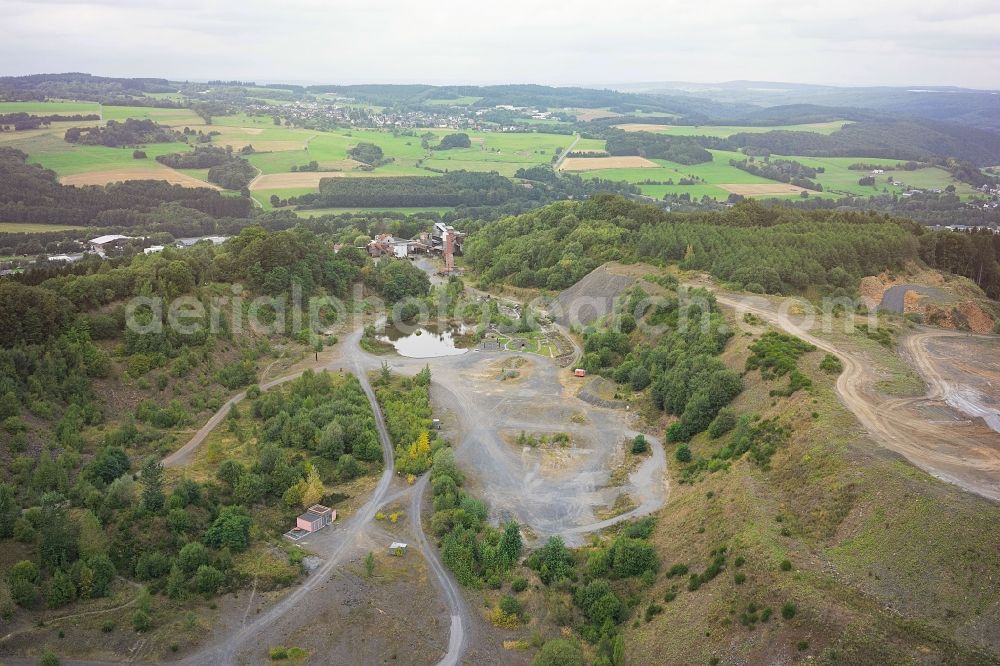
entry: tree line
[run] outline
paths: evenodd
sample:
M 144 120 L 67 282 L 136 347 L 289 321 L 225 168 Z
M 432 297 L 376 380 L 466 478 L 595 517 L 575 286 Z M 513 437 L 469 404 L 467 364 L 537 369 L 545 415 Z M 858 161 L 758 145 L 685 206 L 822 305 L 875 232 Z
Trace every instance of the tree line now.
M 111 147 L 133 146 L 151 143 L 168 143 L 180 141 L 185 141 L 185 136 L 181 133 L 147 119 L 130 119 L 121 122 L 110 119 L 103 127 L 80 128 L 76 127 L 67 130 L 64 137 L 67 142 L 85 145 L 97 145 Z
M 125 210 L 135 213 L 148 212 L 165 203 L 174 203 L 216 217 L 247 217 L 252 204 L 245 198 L 227 197 L 209 188 L 188 188 L 159 181 L 128 181 L 101 187 L 74 187 L 60 184 L 52 171 L 27 163 L 27 156 L 23 151 L 0 146 L 0 216 L 7 222 L 85 225 L 98 226 L 97 218 L 103 213 Z M 113 222 L 105 222 L 109 227 Z

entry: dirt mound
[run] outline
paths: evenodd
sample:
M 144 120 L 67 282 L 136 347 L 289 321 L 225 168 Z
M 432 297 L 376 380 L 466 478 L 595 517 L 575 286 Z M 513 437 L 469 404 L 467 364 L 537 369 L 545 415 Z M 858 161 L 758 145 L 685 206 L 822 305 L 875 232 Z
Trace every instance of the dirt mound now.
M 615 397 L 615 393 L 617 386 L 614 382 L 600 377 L 595 377 L 585 386 L 578 391 L 577 396 L 580 399 L 593 405 L 613 409 L 620 409 L 626 407 L 626 402 Z
M 611 312 L 616 298 L 635 282 L 635 278 L 611 273 L 606 266 L 601 266 L 585 276 L 576 284 L 560 293 L 551 308 L 556 321 L 565 327 L 585 326 Z
M 862 298 L 870 309 L 878 306 L 881 302 L 887 287 L 881 276 L 867 276 L 862 279 L 859 286 L 859 292 Z
M 911 262 L 906 265 L 904 271 L 905 277 L 892 275 L 888 272 L 862 278 L 858 288 L 860 295 L 869 308 L 877 308 L 883 301 L 886 291 L 893 287 L 909 284 L 919 292 L 926 287 L 938 287 L 945 284 L 946 280 L 940 273 L 917 265 Z
M 920 312 L 922 309 L 921 304 L 922 298 L 922 294 L 912 290 L 909 290 L 905 292 L 903 300 L 903 312 L 905 313 Z

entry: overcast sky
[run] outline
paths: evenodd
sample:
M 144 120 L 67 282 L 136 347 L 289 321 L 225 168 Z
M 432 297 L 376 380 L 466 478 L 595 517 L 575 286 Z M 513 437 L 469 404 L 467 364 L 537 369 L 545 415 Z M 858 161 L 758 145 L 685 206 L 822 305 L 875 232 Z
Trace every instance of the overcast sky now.
M 194 80 L 239 79 L 267 82 L 356 83 L 490 83 L 603 84 L 659 81 L 721 81 L 741 79 L 838 84 L 956 85 L 1000 89 L 1000 0 L 954 0 L 806 2 L 802 0 L 531 0 L 480 1 L 474 0 L 279 0 L 0 0 L 4 39 L 0 41 L 0 74 L 79 71 L 116 76 L 152 76 Z

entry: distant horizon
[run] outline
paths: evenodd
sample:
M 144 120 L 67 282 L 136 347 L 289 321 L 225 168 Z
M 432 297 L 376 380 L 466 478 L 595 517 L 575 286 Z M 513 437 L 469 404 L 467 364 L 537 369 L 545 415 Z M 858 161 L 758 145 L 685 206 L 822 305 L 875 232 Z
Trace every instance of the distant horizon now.
M 538 4 L 524 0 L 471 6 L 458 0 L 439 0 L 431 5 L 390 0 L 361 4 L 331 3 L 325 0 L 287 0 L 279 5 L 267 0 L 176 0 L 168 5 L 146 0 L 0 0 L 0 13 L 5 19 L 5 39 L 0 45 L 0 60 L 8 71 L 58 71 L 73 62 L 72 69 L 198 80 L 235 79 L 447 84 L 461 80 L 483 85 L 509 81 L 543 82 L 547 85 L 598 85 L 585 82 L 706 81 L 742 80 L 819 82 L 846 87 L 908 87 L 917 79 L 924 86 L 953 86 L 990 90 L 1000 88 L 1000 7 L 994 0 L 930 0 L 908 7 L 854 0 L 824 5 L 805 5 L 787 0 L 708 0 L 694 5 L 677 1 L 624 0 L 612 6 L 590 0 Z
M 716 80 L 684 80 L 680 79 L 636 81 L 600 82 L 589 83 L 573 82 L 558 83 L 534 81 L 509 81 L 475 82 L 463 81 L 437 82 L 430 80 L 360 80 L 352 81 L 226 76 L 192 77 L 181 77 L 150 74 L 123 74 L 71 69 L 10 73 L 0 68 L 0 78 L 74 74 L 84 74 L 96 77 L 128 79 L 164 79 L 170 82 L 191 84 L 227 81 L 253 82 L 258 85 L 341 86 L 390 85 L 402 86 L 423 85 L 435 87 L 476 87 L 534 85 L 556 88 L 581 88 L 599 90 L 609 89 L 624 92 L 636 92 L 658 86 L 698 86 L 708 88 L 715 86 L 731 86 L 735 84 L 755 84 L 775 86 L 793 86 L 840 89 L 859 88 L 863 89 L 880 88 L 917 92 L 934 89 L 951 89 L 967 92 L 1000 93 L 1000 87 L 994 88 L 932 83 L 886 84 L 819 83 L 810 81 L 776 80 L 733 78 Z

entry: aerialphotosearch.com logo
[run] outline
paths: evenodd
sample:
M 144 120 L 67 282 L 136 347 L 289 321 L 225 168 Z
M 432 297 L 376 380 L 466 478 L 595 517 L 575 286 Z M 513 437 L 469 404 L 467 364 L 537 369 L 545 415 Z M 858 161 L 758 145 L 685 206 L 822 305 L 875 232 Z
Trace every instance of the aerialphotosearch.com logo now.
M 767 323 L 777 323 L 782 329 L 830 333 L 839 327 L 849 334 L 856 326 L 859 313 L 870 328 L 878 327 L 877 313 L 853 298 L 823 298 L 818 304 L 798 297 L 768 297 L 744 294 L 713 293 L 703 288 L 678 287 L 676 295 L 650 296 L 640 292 L 625 293 L 617 298 L 600 296 L 556 297 L 537 297 L 524 304 L 468 290 L 456 297 L 441 289 L 426 297 L 408 297 L 390 303 L 356 285 L 347 300 L 325 295 L 305 297 L 299 284 L 283 295 L 249 295 L 241 284 L 233 284 L 223 294 L 200 298 L 185 295 L 170 300 L 157 296 L 136 296 L 125 307 L 126 329 L 136 334 L 160 334 L 167 330 L 187 336 L 205 333 L 238 336 L 248 332 L 257 335 L 326 335 L 336 327 L 346 331 L 377 322 L 407 334 L 421 327 L 459 322 L 472 326 L 481 335 L 496 333 L 508 335 L 552 327 L 581 332 L 594 325 L 627 334 L 637 329 L 649 340 L 676 331 L 687 334 L 696 326 L 701 334 L 760 333 Z M 735 310 L 736 316 L 728 319 L 720 315 L 719 304 Z

